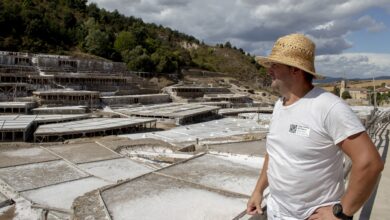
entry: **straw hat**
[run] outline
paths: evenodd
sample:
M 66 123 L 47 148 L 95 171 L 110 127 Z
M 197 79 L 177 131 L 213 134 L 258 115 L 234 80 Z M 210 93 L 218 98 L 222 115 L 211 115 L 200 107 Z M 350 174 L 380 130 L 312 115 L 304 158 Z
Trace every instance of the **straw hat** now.
M 283 64 L 301 69 L 308 73 L 312 74 L 316 79 L 323 79 L 324 77 L 320 75 L 315 72 L 314 62 L 315 54 L 315 44 L 309 39 L 302 34 L 291 34 L 282 37 L 277 40 L 273 46 L 271 54 L 267 57 L 256 56 L 256 61 L 263 66 L 267 68 L 273 63 L 278 63 Z

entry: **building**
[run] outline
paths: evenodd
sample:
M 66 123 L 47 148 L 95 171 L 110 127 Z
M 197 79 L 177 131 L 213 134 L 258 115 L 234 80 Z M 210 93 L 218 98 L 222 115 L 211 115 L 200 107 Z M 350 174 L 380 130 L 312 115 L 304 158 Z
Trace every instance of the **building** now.
M 198 122 L 203 120 L 206 118 L 214 118 L 218 117 L 218 110 L 221 108 L 216 106 L 202 105 L 194 103 L 189 104 L 183 103 L 170 103 L 166 104 L 150 105 L 146 106 L 131 108 L 123 108 L 113 110 L 122 114 L 131 116 L 155 118 L 161 121 L 174 123 L 178 125 L 181 124 L 185 124 L 193 122 Z
M 138 103 L 146 105 L 147 104 L 154 104 L 167 103 L 171 101 L 170 96 L 167 94 L 146 94 L 144 95 L 134 95 L 114 96 L 105 96 L 101 97 L 102 104 L 110 106 L 121 105 L 137 104 Z
M 184 85 L 176 85 L 178 86 L 173 86 L 165 88 L 166 89 L 168 93 L 172 94 L 172 95 L 184 98 L 197 98 L 202 97 L 206 94 L 226 93 L 230 93 L 230 91 L 228 88 L 222 87 L 199 86 Z
M 370 92 L 368 89 L 362 88 L 349 88 L 344 91 L 348 91 L 351 97 L 351 98 L 345 101 L 351 105 L 369 105 L 370 103 Z
M 0 114 L 4 113 L 5 114 L 18 114 L 23 113 L 21 114 L 26 114 L 30 113 L 32 109 L 36 107 L 37 104 L 34 102 L 0 102 Z
M 96 91 L 89 91 L 81 90 L 83 91 L 67 90 L 51 90 L 47 91 L 37 91 L 33 92 L 33 96 L 36 100 L 39 105 L 58 106 L 79 105 L 83 105 L 91 107 L 96 107 L 100 105 L 100 93 Z

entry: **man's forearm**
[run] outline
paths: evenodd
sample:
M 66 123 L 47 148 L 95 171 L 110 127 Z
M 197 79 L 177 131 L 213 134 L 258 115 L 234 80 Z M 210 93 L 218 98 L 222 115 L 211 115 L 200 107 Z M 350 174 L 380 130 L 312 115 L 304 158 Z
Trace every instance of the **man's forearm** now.
M 383 162 L 375 146 L 366 132 L 362 132 L 360 133 L 349 137 L 341 143 L 339 145 L 344 152 L 351 158 L 352 164 L 351 174 L 349 180 L 347 191 L 341 199 L 344 213 L 348 215 L 352 215 L 358 211 L 359 209 L 369 197 L 376 184 L 378 177 L 384 166 Z
M 269 157 L 267 153 L 265 156 L 265 157 L 262 169 L 260 175 L 253 193 L 260 193 L 262 194 L 264 190 L 268 187 L 268 182 L 267 173 Z
M 352 165 L 351 176 L 350 174 L 349 182 L 346 193 L 344 195 L 341 200 L 343 207 L 344 213 L 348 215 L 352 215 L 357 212 L 364 203 L 367 200 L 375 186 L 379 175 L 380 175 L 381 169 L 380 165 L 375 164 L 366 165 L 362 167 L 358 165 Z

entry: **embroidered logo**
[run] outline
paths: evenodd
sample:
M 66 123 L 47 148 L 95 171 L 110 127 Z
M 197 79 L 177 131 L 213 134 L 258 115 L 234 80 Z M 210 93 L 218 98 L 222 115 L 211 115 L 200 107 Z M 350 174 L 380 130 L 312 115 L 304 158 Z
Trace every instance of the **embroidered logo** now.
M 310 128 L 304 126 L 292 124 L 290 124 L 289 132 L 293 134 L 294 134 L 305 137 L 309 137 L 310 133 Z

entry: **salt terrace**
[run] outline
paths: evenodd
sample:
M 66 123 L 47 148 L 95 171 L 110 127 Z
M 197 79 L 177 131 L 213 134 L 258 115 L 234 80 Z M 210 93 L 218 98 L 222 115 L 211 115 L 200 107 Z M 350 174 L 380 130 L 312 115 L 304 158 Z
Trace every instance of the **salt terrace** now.
M 35 106 L 36 108 L 36 103 L 34 102 L 0 102 L 0 113 L 22 113 L 26 114 L 30 112 Z
M 174 103 L 169 103 L 167 104 L 151 105 L 133 108 L 118 108 L 113 111 L 132 116 L 150 117 L 155 118 L 170 120 L 180 124 L 198 121 L 207 117 L 216 117 L 219 108 L 221 107 L 196 104 Z
M 60 141 L 72 138 L 85 137 L 103 136 L 117 134 L 127 133 L 133 131 L 137 131 L 142 130 L 148 128 L 146 127 L 152 128 L 156 126 L 156 119 L 128 118 L 94 118 L 92 119 L 88 119 L 71 122 L 52 124 L 42 125 L 38 127 L 34 134 L 34 140 L 39 142 L 46 141 Z
M 87 109 L 87 107 L 85 106 L 62 106 L 60 107 L 43 107 L 31 109 L 34 114 L 82 114 L 86 113 Z
M 74 115 L 0 115 L 0 125 L 1 123 L 0 129 L 1 141 L 26 141 L 30 139 L 31 135 L 34 131 L 34 130 L 37 125 L 55 122 L 59 122 L 77 120 L 84 119 L 90 117 L 86 114 L 78 114 Z
M 263 137 L 267 130 L 267 128 L 260 125 L 253 120 L 249 120 L 232 118 L 222 118 L 224 119 L 215 120 L 207 122 L 183 126 L 164 131 L 144 133 L 132 134 L 120 135 L 132 139 L 136 139 L 151 138 L 158 139 L 172 143 L 184 143 L 189 142 L 202 141 L 202 143 L 223 142 L 223 141 L 228 142 L 235 139 L 234 137 L 237 135 L 247 135 L 250 139 L 250 135 L 257 136 L 259 135 Z M 240 139 L 241 137 L 237 138 Z
M 248 113 L 252 112 L 265 113 L 272 113 L 272 108 L 268 107 L 248 107 L 244 108 L 231 108 L 223 109 L 219 110 L 219 114 L 224 115 L 237 115 L 241 113 Z

